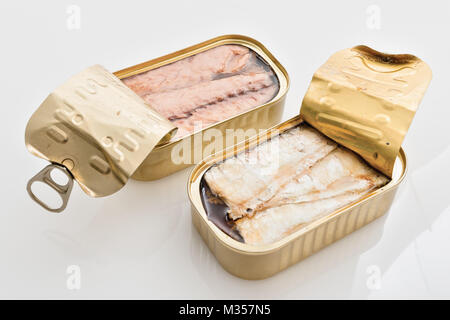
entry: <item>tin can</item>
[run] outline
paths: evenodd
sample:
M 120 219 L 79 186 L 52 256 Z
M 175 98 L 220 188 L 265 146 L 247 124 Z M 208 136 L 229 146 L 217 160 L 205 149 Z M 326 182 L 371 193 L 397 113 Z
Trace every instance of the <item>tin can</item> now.
M 140 180 L 152 180 L 161 178 L 196 163 L 224 145 L 227 129 L 267 129 L 280 121 L 289 84 L 289 78 L 285 69 L 261 43 L 249 37 L 238 35 L 224 35 L 176 52 L 111 74 L 100 66 L 88 68 L 70 79 L 51 93 L 31 118 L 27 126 L 25 137 L 26 145 L 30 152 L 52 163 L 29 181 L 27 189 L 32 198 L 49 211 L 60 212 L 66 207 L 74 178 L 88 195 L 98 197 L 110 195 L 124 186 L 129 178 Z M 123 83 L 122 79 L 168 65 L 222 45 L 239 45 L 251 50 L 271 68 L 278 81 L 279 88 L 277 92 L 269 101 L 251 109 L 193 132 L 180 138 L 174 139 L 176 128 L 172 123 L 152 109 L 134 92 Z M 30 186 L 37 181 L 44 182 L 56 191 L 63 200 L 62 206 L 58 208 L 50 208 L 33 194 Z M 67 175 L 70 181 L 66 186 L 59 186 L 51 177 L 50 172 L 54 169 L 59 169 Z M 190 158 L 186 161 L 173 161 L 173 153 L 181 147 L 187 147 Z M 202 139 L 205 134 L 212 131 L 220 133 L 221 141 Z
M 249 37 L 238 35 L 224 35 L 176 52 L 114 73 L 117 77 L 121 79 L 166 65 L 221 45 L 239 45 L 247 47 L 257 54 L 267 63 L 274 72 L 279 82 L 279 91 L 270 101 L 253 109 L 207 127 L 199 131 L 175 140 L 156 146 L 131 177 L 137 180 L 153 180 L 161 178 L 195 164 L 194 155 L 202 153 L 201 158 L 210 154 L 204 154 L 203 150 L 212 150 L 210 144 L 218 141 L 206 141 L 202 138 L 207 130 L 218 130 L 223 138 L 221 145 L 226 146 L 226 129 L 240 129 L 244 130 L 251 129 L 267 129 L 279 123 L 282 117 L 286 94 L 289 87 L 289 77 L 286 70 L 270 52 L 259 42 Z M 177 163 L 171 160 L 172 153 L 181 145 L 188 142 L 191 146 L 190 154 L 192 155 L 191 163 Z M 194 145 L 194 141 L 200 142 Z
M 406 155 L 401 148 L 401 143 L 431 78 L 431 70 L 422 60 L 410 55 L 392 55 L 384 54 L 363 46 L 340 51 L 331 57 L 315 74 L 303 101 L 299 115 L 252 138 L 205 159 L 194 168 L 188 180 L 187 189 L 192 209 L 192 222 L 210 249 L 224 269 L 236 276 L 246 279 L 263 279 L 275 274 L 307 257 L 385 214 L 389 210 L 398 187 L 405 177 L 407 169 Z M 237 241 L 221 230 L 209 219 L 201 201 L 200 184 L 206 171 L 214 165 L 239 153 L 250 149 L 272 137 L 296 126 L 304 121 L 311 125 L 330 138 L 357 153 L 373 166 L 391 179 L 389 183 L 365 196 L 358 201 L 350 204 L 313 221 L 274 243 L 256 246 Z

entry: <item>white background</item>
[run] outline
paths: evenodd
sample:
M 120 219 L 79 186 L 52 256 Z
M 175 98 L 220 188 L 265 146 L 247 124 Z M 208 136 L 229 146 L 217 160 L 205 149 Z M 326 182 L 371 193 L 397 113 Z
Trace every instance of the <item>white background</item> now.
M 2 141 L 0 202 L 0 298 L 194 298 L 450 298 L 450 192 L 449 81 L 450 69 L 449 58 L 450 4 L 446 1 L 258 1 L 124 1 L 119 4 L 112 1 L 1 1 L 0 3 L 1 81 L 1 133 Z M 245 281 L 228 274 L 218 264 L 192 226 L 186 188 L 188 169 L 158 181 L 144 183 L 131 181 L 118 193 L 106 198 L 95 199 L 87 196 L 75 185 L 67 210 L 59 215 L 49 214 L 31 200 L 25 191 L 26 181 L 47 163 L 27 153 L 24 142 L 25 126 L 32 113 L 52 90 L 67 78 L 88 66 L 98 63 L 113 71 L 160 56 L 219 35 L 237 33 L 252 36 L 265 44 L 288 70 L 292 81 L 283 118 L 287 119 L 298 113 L 300 103 L 314 71 L 335 51 L 359 44 L 366 44 L 378 50 L 393 53 L 413 53 L 429 63 L 433 71 L 433 80 L 403 144 L 409 158 L 409 173 L 397 196 L 388 216 L 373 223 L 272 278 L 260 281 Z M 81 289 L 72 291 L 67 288 L 67 267 L 78 264 L 81 271 Z M 67 9 L 73 3 L 81 9 L 80 29 L 71 30 L 67 25 Z M 370 5 L 377 5 L 380 11 L 379 30 L 370 18 Z M 379 286 L 370 285 L 379 274 Z

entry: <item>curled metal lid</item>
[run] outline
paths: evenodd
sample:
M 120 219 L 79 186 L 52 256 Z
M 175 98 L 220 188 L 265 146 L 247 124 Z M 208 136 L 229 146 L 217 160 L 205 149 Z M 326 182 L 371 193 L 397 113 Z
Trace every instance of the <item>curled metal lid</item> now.
M 331 56 L 315 73 L 302 103 L 300 113 L 305 120 L 327 136 L 362 156 L 367 162 L 387 176 L 391 177 L 395 161 L 404 138 L 431 79 L 431 70 L 425 62 L 412 55 L 404 54 L 394 55 L 381 53 L 365 46 L 359 46 L 340 51 Z
M 99 65 L 95 65 L 84 70 L 71 78 L 51 93 L 31 117 L 26 128 L 25 139 L 28 150 L 33 154 L 65 168 L 78 182 L 83 190 L 88 194 L 95 197 L 107 196 L 121 189 L 133 173 L 158 143 L 170 140 L 176 129 L 170 122 L 154 111 L 138 96 L 115 76 Z M 47 178 L 41 181 L 52 185 L 49 175 L 41 172 L 30 180 L 29 186 L 39 175 Z M 59 207 L 56 212 L 64 210 Z

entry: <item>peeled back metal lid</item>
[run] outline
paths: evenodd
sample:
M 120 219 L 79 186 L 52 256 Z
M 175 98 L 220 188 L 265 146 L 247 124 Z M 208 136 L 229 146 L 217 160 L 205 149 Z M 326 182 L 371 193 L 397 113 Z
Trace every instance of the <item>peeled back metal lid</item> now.
M 25 136 L 26 146 L 31 153 L 52 163 L 29 181 L 27 189 L 32 198 L 48 210 L 58 213 L 65 208 L 72 186 L 72 176 L 88 195 L 96 197 L 106 196 L 116 192 L 124 186 L 128 179 L 157 144 L 169 140 L 176 131 L 176 127 L 152 109 L 138 96 L 115 76 L 99 65 L 94 65 L 74 76 L 51 93 L 32 116 L 27 125 Z M 63 201 L 61 208 L 50 208 L 32 192 L 31 185 L 36 181 L 44 182 L 59 193 Z M 50 171 L 56 168 L 63 171 L 69 178 L 67 185 L 61 186 L 51 178 Z
M 418 107 L 431 79 L 431 70 L 425 62 L 412 55 L 404 54 L 394 55 L 381 53 L 365 46 L 359 46 L 340 51 L 331 56 L 315 73 L 302 103 L 300 113 L 307 122 L 332 139 L 362 156 L 368 163 L 391 178 L 395 161 L 399 152 L 401 145 Z

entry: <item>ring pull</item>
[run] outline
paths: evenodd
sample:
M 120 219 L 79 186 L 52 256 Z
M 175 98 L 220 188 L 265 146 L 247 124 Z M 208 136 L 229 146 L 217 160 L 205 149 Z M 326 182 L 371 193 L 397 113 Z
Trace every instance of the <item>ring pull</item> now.
M 65 167 L 58 164 L 52 163 L 44 168 L 28 181 L 27 187 L 27 191 L 31 198 L 40 205 L 44 208 L 49 211 L 58 213 L 63 211 L 66 207 L 68 202 L 73 185 L 73 177 L 69 170 Z M 31 187 L 34 182 L 40 182 L 44 183 L 49 186 L 57 192 L 60 196 L 62 200 L 62 205 L 58 208 L 53 208 L 49 207 L 46 203 L 39 199 L 32 191 Z M 51 176 L 51 172 L 54 170 L 58 170 L 64 173 L 68 177 L 68 182 L 64 185 L 55 182 Z

